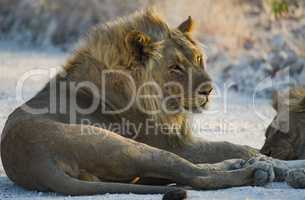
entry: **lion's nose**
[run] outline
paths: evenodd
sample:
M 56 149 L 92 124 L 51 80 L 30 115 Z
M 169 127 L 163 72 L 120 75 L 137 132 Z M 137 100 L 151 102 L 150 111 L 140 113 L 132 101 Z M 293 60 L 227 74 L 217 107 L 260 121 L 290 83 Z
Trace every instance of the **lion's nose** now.
M 213 88 L 211 84 L 207 84 L 203 86 L 203 88 L 202 86 L 198 92 L 199 95 L 203 95 L 206 96 L 210 95 L 211 91 L 212 93 Z

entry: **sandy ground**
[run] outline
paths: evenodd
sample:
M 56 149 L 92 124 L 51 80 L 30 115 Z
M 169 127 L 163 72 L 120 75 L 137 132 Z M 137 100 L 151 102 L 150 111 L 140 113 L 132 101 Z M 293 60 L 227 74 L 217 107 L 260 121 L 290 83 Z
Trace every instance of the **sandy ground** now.
M 246 144 L 257 148 L 261 147 L 264 141 L 264 130 L 275 114 L 268 101 L 261 99 L 255 100 L 254 105 L 252 99 L 248 97 L 240 97 L 236 94 L 230 94 L 226 99 L 223 95 L 214 99 L 209 110 L 203 113 L 191 117 L 194 123 L 194 132 L 207 139 L 212 140 L 224 140 L 239 144 Z M 47 74 L 42 77 L 33 76 L 29 79 L 26 79 L 23 90 L 23 100 L 16 99 L 16 87 L 29 71 L 38 70 L 52 69 L 60 67 L 63 63 L 67 55 L 55 49 L 32 49 L 20 47 L 7 42 L 0 42 L 0 132 L 1 132 L 8 114 L 17 106 L 37 92 L 49 78 Z M 242 187 L 212 191 L 189 191 L 189 199 L 196 200 L 207 199 L 218 200 L 250 200 L 255 199 L 260 200 L 283 199 L 297 200 L 305 199 L 305 190 L 300 190 L 292 189 L 284 183 L 274 183 L 265 187 Z M 161 195 L 101 195 L 81 197 L 67 197 L 52 193 L 40 193 L 27 191 L 13 184 L 8 178 L 0 165 L 0 199 L 31 199 L 35 200 L 42 199 L 96 199 L 105 200 L 122 199 L 156 200 L 161 199 Z

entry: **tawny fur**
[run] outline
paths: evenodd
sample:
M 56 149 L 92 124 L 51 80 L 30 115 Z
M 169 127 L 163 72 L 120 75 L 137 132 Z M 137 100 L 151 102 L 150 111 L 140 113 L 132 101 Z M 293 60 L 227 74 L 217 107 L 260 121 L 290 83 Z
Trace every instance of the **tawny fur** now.
M 304 147 L 305 141 L 305 88 L 300 87 L 291 88 L 288 92 L 280 93 L 275 93 L 273 99 L 273 106 L 277 112 L 276 116 L 268 128 L 266 132 L 266 140 L 261 152 L 267 155 L 280 159 L 288 160 L 297 159 L 305 159 L 305 151 Z
M 188 75 L 193 75 L 191 93 L 181 97 L 183 102 L 173 101 L 170 106 L 186 106 L 186 102 L 192 104 L 185 109 L 194 111 L 194 99 L 199 99 L 203 108 L 208 102 L 208 97 L 212 87 L 211 80 L 204 66 L 205 57 L 199 44 L 190 34 L 193 24 L 190 17 L 177 28 L 170 28 L 154 10 L 148 10 L 95 28 L 81 41 L 80 45 L 64 67 L 64 73 L 59 74 L 46 85 L 37 95 L 13 112 L 7 120 L 1 139 L 1 157 L 5 171 L 10 179 L 22 187 L 33 190 L 58 192 L 70 195 L 86 195 L 110 193 L 137 193 L 142 194 L 171 192 L 174 188 L 165 185 L 171 183 L 190 186 L 196 189 L 213 189 L 245 185 L 263 185 L 273 180 L 273 170 L 271 165 L 263 161 L 256 161 L 244 166 L 242 159 L 247 159 L 258 154 L 257 150 L 247 146 L 237 145 L 226 142 L 210 142 L 191 134 L 191 130 L 187 124 L 186 112 L 182 111 L 175 114 L 167 114 L 163 111 L 157 114 L 149 114 L 141 111 L 139 105 L 133 104 L 128 110 L 118 114 L 107 114 L 100 111 L 103 106 L 111 110 L 122 107 L 131 97 L 132 86 L 124 78 L 109 74 L 105 83 L 100 80 L 101 72 L 111 69 L 121 70 L 133 77 L 137 86 L 150 81 L 156 81 L 167 95 L 176 94 L 176 90 L 166 91 L 162 86 L 171 81 L 179 81 L 185 90 L 190 86 Z M 95 126 L 103 122 L 107 127 L 127 119 L 136 126 L 150 119 L 157 123 L 179 125 L 177 129 L 164 132 L 157 127 L 147 132 L 143 126 L 138 135 L 128 135 L 123 131 Z M 67 93 L 76 95 L 62 97 L 61 93 L 66 91 L 59 84 L 83 83 L 90 82 L 101 92 L 104 85 L 107 93 L 104 99 L 98 92 L 83 88 L 77 92 L 69 87 Z M 53 112 L 35 114 L 27 111 L 27 107 L 42 108 L 50 106 L 50 99 L 60 102 Z M 98 100 L 98 107 L 89 114 L 78 112 L 72 100 L 75 96 L 79 106 L 86 107 L 93 101 Z M 141 100 L 140 104 L 147 110 L 160 109 L 161 103 L 159 99 Z M 171 68 L 178 65 L 191 70 L 178 74 Z M 200 94 L 195 94 L 196 87 L 205 82 Z M 62 113 L 58 111 L 64 105 L 68 109 L 68 113 Z M 146 87 L 142 94 L 152 94 L 152 90 Z M 94 124 L 82 125 L 84 119 L 88 120 Z M 51 87 L 55 81 L 56 94 Z M 138 179 L 140 177 L 138 184 L 129 184 Z M 223 162 L 229 159 L 238 159 Z

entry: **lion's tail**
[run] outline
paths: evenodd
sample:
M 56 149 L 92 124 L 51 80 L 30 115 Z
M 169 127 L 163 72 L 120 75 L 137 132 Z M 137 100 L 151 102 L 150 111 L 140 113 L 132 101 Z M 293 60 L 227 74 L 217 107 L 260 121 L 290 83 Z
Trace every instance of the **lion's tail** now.
M 51 162 L 48 162 L 44 164 L 43 168 L 40 168 L 42 173 L 41 180 L 44 186 L 55 192 L 61 193 L 66 195 L 70 195 L 74 196 L 79 195 L 88 195 L 112 193 L 113 194 L 118 193 L 122 193 L 129 194 L 127 193 L 144 194 L 166 194 L 162 199 L 182 199 L 186 198 L 186 191 L 182 189 L 173 187 L 163 186 L 158 186 L 140 185 L 119 183 L 103 182 L 91 182 L 79 180 L 69 176 L 59 167 L 55 163 Z

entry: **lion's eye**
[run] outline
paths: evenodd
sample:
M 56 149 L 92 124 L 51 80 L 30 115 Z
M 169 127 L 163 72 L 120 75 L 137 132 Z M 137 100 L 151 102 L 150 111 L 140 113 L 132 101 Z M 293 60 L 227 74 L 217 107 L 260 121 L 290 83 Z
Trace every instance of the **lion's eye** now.
M 170 66 L 170 71 L 172 72 L 183 73 L 184 71 L 184 67 L 178 64 L 175 64 Z

